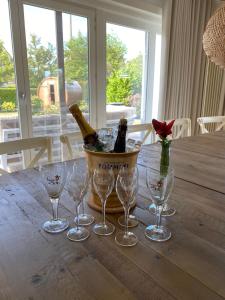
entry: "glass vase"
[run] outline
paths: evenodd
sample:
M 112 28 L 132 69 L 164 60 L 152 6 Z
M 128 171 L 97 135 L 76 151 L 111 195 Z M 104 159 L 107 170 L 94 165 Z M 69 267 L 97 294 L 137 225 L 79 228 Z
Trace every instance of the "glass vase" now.
M 160 177 L 163 178 L 167 176 L 171 163 L 170 156 L 171 144 L 171 140 L 166 139 L 162 139 L 160 142 L 161 146 L 160 169 Z M 168 204 L 168 199 L 167 199 L 164 204 L 163 207 L 161 214 L 161 216 L 171 216 L 175 214 L 176 213 L 176 209 L 175 208 L 171 208 Z M 156 213 L 156 207 L 154 203 L 152 203 L 149 207 L 149 211 L 153 214 L 155 215 Z

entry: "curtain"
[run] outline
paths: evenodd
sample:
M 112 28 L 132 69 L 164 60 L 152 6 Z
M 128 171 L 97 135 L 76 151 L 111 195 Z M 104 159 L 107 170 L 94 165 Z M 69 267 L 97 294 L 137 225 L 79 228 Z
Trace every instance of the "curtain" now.
M 205 90 L 205 77 L 207 66 L 207 59 L 202 46 L 202 38 L 205 28 L 207 22 L 210 17 L 212 10 L 213 0 L 173 0 L 172 5 L 169 50 L 167 77 L 164 94 L 162 107 L 161 114 L 165 119 L 188 117 L 191 118 L 192 124 L 192 134 L 197 133 L 198 129 L 196 118 L 202 114 L 203 101 L 203 97 Z
M 224 79 L 225 79 L 224 74 L 224 70 L 220 68 L 213 63 L 208 60 L 207 62 L 205 75 L 204 88 L 203 97 L 202 101 L 201 116 L 211 116 L 224 115 L 224 90 L 223 86 L 225 82 Z M 213 131 L 216 127 L 215 124 L 207 124 L 206 126 L 209 131 Z

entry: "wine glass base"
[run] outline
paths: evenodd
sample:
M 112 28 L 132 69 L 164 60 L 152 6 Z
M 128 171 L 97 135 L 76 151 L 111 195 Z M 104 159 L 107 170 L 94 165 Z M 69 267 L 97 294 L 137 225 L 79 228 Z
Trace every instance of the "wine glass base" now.
M 95 219 L 92 215 L 86 214 L 79 214 L 79 225 L 86 226 L 90 225 L 91 224 L 95 221 Z M 77 221 L 77 217 L 75 217 L 75 224 Z
M 100 223 L 94 225 L 93 228 L 93 232 L 98 235 L 102 235 L 105 236 L 110 235 L 114 232 L 115 228 L 116 227 L 112 224 L 107 222 L 106 224 Z
M 118 245 L 126 247 L 131 247 L 136 245 L 138 241 L 138 240 L 137 236 L 133 233 L 128 231 L 126 235 L 125 232 L 120 231 L 116 234 L 115 239 L 115 241 Z
M 128 227 L 130 228 L 138 226 L 139 222 L 138 221 L 134 215 L 129 215 L 128 220 Z M 125 216 L 123 215 L 118 218 L 118 222 L 120 226 L 125 227 Z
M 172 216 L 176 213 L 176 209 L 174 208 L 167 207 L 165 210 L 164 208 L 161 214 L 161 216 L 165 216 L 164 217 L 168 216 Z
M 76 228 L 71 228 L 67 233 L 67 238 L 72 241 L 82 241 L 86 240 L 89 236 L 90 234 L 88 230 L 86 228 L 82 227 L 74 227 Z
M 147 238 L 154 241 L 161 242 L 169 240 L 171 237 L 171 233 L 168 228 L 167 228 L 164 226 L 149 225 L 145 230 L 145 234 L 146 238 Z
M 167 205 L 166 204 L 162 211 L 161 216 L 171 216 L 175 214 L 176 213 L 176 209 L 175 208 L 171 208 Z M 156 213 L 156 207 L 154 203 L 152 203 L 149 207 L 150 214 L 151 212 L 154 216 Z
M 42 227 L 46 232 L 51 233 L 59 233 L 65 230 L 69 227 L 69 222 L 65 219 L 58 219 L 56 220 L 50 220 L 45 222 Z

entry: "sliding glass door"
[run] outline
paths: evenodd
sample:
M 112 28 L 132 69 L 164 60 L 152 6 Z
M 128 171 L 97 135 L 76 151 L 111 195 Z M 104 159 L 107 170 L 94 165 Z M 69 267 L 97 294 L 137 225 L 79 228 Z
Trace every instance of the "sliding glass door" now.
M 123 117 L 127 118 L 129 124 L 139 124 L 151 122 L 153 115 L 156 119 L 158 112 L 160 71 L 161 49 L 161 38 L 160 31 L 153 27 L 146 28 L 141 24 L 138 26 L 135 22 L 132 28 L 132 21 L 127 24 L 122 20 L 120 26 L 117 19 L 113 22 L 115 17 L 110 15 L 105 21 L 106 27 L 106 110 L 106 118 L 107 126 L 113 127 L 118 126 L 119 119 Z M 143 133 L 130 134 L 129 137 L 136 139 L 141 139 Z
M 83 112 L 88 121 L 90 121 L 89 70 L 89 43 L 88 18 L 69 13 L 25 4 L 23 5 L 26 37 L 26 43 L 29 77 L 30 97 L 32 108 L 32 128 L 33 136 L 39 136 L 48 135 L 53 137 L 53 157 L 60 160 L 63 151 L 59 139 L 60 134 L 79 130 L 77 125 L 72 116 L 68 111 L 68 104 L 77 103 Z
M 19 116 L 18 95 L 16 80 L 13 48 L 11 32 L 10 13 L 8 0 L 1 0 L 0 3 L 0 142 L 5 142 L 10 141 L 21 138 L 21 134 Z M 7 155 L 0 155 L 0 167 L 9 171 L 13 171 L 21 167 L 22 163 L 22 157 L 21 153 L 14 153 Z
M 143 88 L 145 69 L 144 70 L 145 65 L 146 35 L 145 31 L 108 23 L 106 25 L 106 64 L 107 68 L 106 72 L 107 76 L 106 95 L 106 107 L 107 123 L 109 126 L 113 126 L 117 125 L 121 117 L 126 117 L 129 124 L 139 124 L 145 122 L 143 113 L 144 107 L 144 96 L 142 92 Z
M 115 13 L 108 13 L 99 7 L 95 8 L 80 6 L 66 2 L 46 0 L 0 0 L 0 7 L 0 141 L 6 141 L 14 139 L 48 135 L 53 137 L 53 158 L 58 159 L 63 159 L 63 150 L 59 138 L 60 134 L 80 130 L 68 110 L 68 105 L 75 103 L 79 105 L 86 119 L 96 128 L 107 126 L 117 126 L 119 120 L 122 116 L 128 119 L 129 124 L 138 124 L 150 121 L 153 114 L 156 118 L 158 105 L 160 57 L 160 18 L 156 18 L 152 24 L 148 18 L 144 20 L 129 16 L 125 17 Z M 15 152 L 11 157 L 15 167 L 22 164 L 21 154 Z M 24 162 L 29 162 L 32 157 L 32 152 L 28 151 L 23 156 Z

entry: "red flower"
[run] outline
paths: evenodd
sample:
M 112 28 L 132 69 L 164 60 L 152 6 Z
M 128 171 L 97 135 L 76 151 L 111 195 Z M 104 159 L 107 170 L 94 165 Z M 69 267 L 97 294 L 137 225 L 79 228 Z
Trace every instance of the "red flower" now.
M 173 120 L 167 124 L 166 122 L 161 122 L 154 119 L 153 118 L 152 123 L 154 128 L 156 132 L 156 134 L 157 134 L 163 139 L 165 139 L 168 135 L 172 134 L 172 130 L 171 129 L 175 121 L 176 120 Z

